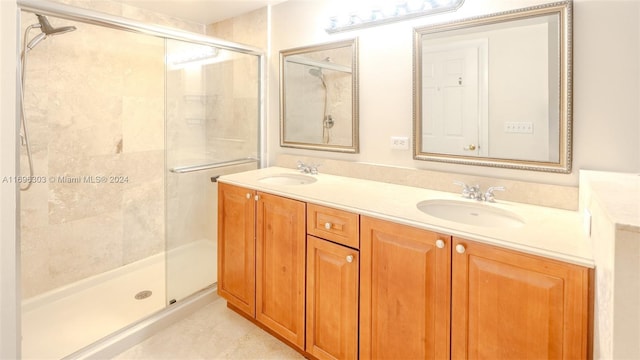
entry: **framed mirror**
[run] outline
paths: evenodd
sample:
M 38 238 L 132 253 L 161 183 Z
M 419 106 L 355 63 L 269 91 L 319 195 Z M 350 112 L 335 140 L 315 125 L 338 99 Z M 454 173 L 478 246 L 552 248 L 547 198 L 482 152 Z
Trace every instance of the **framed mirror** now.
M 572 28 L 571 1 L 566 1 L 418 28 L 414 32 L 414 159 L 564 173 L 571 173 L 572 151 Z
M 358 45 L 357 38 L 343 41 L 280 51 L 280 88 L 281 146 L 307 149 L 355 153 L 359 152 L 358 123 Z

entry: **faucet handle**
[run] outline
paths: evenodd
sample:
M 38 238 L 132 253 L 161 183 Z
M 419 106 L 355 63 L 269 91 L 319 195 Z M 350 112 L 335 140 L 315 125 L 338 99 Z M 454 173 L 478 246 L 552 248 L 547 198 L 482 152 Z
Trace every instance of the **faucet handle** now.
M 485 201 L 490 202 L 495 202 L 495 196 L 493 192 L 496 191 L 505 191 L 505 187 L 501 186 L 496 186 L 494 187 L 489 187 L 485 193 L 484 197 Z
M 309 165 L 309 170 L 310 174 L 315 175 L 319 174 L 318 173 L 318 167 L 322 165 L 320 164 L 313 164 Z
M 297 163 L 297 169 L 302 172 L 304 172 L 308 171 L 308 166 L 304 164 L 301 160 L 298 160 Z
M 463 182 L 459 181 L 454 181 L 453 183 L 462 187 L 462 196 L 466 198 L 470 198 L 471 197 L 473 192 L 474 192 L 473 187 L 470 186 Z

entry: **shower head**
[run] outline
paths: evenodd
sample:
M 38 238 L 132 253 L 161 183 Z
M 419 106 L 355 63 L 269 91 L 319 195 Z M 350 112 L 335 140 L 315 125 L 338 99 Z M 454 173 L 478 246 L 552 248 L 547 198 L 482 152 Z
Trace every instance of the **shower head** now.
M 326 85 L 324 77 L 324 75 L 321 68 L 312 68 L 308 70 L 309 74 L 320 79 L 322 85 L 325 89 L 326 91 Z
M 319 68 L 312 68 L 310 69 L 309 70 L 309 74 L 310 74 L 315 77 L 322 78 L 323 76 L 322 70 Z
M 51 36 L 65 33 L 70 32 L 76 30 L 76 26 L 67 26 L 55 28 L 50 24 L 46 16 L 36 14 L 39 23 L 31 26 L 34 27 L 39 27 L 42 32 L 34 37 L 27 45 L 27 48 L 30 50 L 34 48 L 40 41 L 44 40 L 47 36 Z
M 41 26 L 41 31 L 47 35 L 56 35 L 76 30 L 76 26 L 67 26 L 55 28 L 51 26 L 46 16 L 36 14 L 36 15 Z

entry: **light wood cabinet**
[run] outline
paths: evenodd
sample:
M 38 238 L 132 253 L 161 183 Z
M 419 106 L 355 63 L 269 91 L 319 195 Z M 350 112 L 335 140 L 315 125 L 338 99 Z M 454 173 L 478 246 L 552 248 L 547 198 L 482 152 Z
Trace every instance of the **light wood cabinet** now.
M 319 359 L 584 359 L 592 356 L 590 338 L 593 270 L 570 264 L 386 221 L 221 183 L 219 187 L 218 237 L 218 292 L 232 308 L 245 314 L 307 356 Z
M 255 317 L 255 191 L 227 184 L 220 183 L 218 189 L 218 294 L 239 310 L 251 317 Z
M 314 204 L 307 204 L 307 233 L 325 239 L 347 246 L 357 249 L 359 248 L 359 215 L 357 214 Z
M 389 222 L 361 217 L 361 248 L 360 355 L 361 359 L 434 359 L 585 359 L 590 357 L 590 300 L 592 273 L 590 269 L 575 265 L 443 235 Z
M 218 193 L 218 294 L 227 300 L 230 305 L 246 314 L 302 350 L 304 349 L 305 322 L 305 224 L 305 203 L 227 184 L 220 183 Z
M 361 283 L 360 316 L 360 359 L 449 359 L 450 293 L 450 237 L 415 228 L 361 216 L 361 241 L 360 245 L 361 265 L 360 279 Z
M 263 324 L 302 350 L 304 349 L 305 323 L 305 239 L 306 235 L 305 226 L 305 203 L 269 194 L 259 192 L 257 204 L 256 259 L 256 319 Z
M 357 359 L 358 351 L 358 302 L 359 254 L 357 250 L 330 242 L 313 236 L 307 236 L 307 247 L 306 342 L 306 351 L 319 360 L 342 359 Z
M 452 359 L 584 359 L 588 357 L 589 285 L 590 270 L 583 267 L 472 242 L 454 237 L 452 296 Z

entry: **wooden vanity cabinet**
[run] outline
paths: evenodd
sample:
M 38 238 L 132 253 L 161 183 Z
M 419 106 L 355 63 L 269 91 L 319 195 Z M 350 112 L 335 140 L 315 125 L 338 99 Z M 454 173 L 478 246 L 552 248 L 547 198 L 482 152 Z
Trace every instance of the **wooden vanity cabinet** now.
M 585 359 L 590 357 L 590 302 L 592 271 L 588 268 L 466 240 L 437 234 L 425 230 L 361 216 L 361 240 L 360 359 Z
M 319 360 L 339 359 L 357 359 L 358 349 L 358 307 L 359 251 L 312 236 L 307 236 L 307 254 L 306 343 L 305 350 Z
M 218 237 L 218 293 L 236 310 L 245 314 L 308 356 L 319 359 L 582 359 L 591 357 L 590 331 L 593 271 L 583 267 L 373 218 L 221 183 L 219 188 Z
M 336 359 L 353 360 L 358 359 L 358 318 L 359 264 L 359 214 L 307 203 L 307 274 L 306 315 L 306 352 L 321 360 L 332 360 Z
M 218 294 L 227 300 L 229 304 L 251 317 L 300 349 L 304 350 L 305 320 L 304 315 L 305 307 L 305 224 L 305 203 L 220 182 L 218 190 Z
M 256 319 L 261 323 L 300 349 L 304 351 L 305 335 L 305 241 L 306 233 L 305 229 L 306 203 L 266 193 L 258 192 L 256 219 Z
M 255 317 L 255 199 L 256 191 L 236 186 L 220 183 L 218 189 L 218 294 L 239 310 L 251 317 Z
M 360 359 L 449 359 L 450 300 L 451 274 L 450 258 L 451 244 L 450 237 L 432 232 L 377 219 L 361 216 L 360 329 Z
M 452 256 L 452 332 L 451 351 L 452 359 L 584 359 L 588 357 L 589 287 L 590 269 L 575 265 L 499 248 L 454 237 Z

